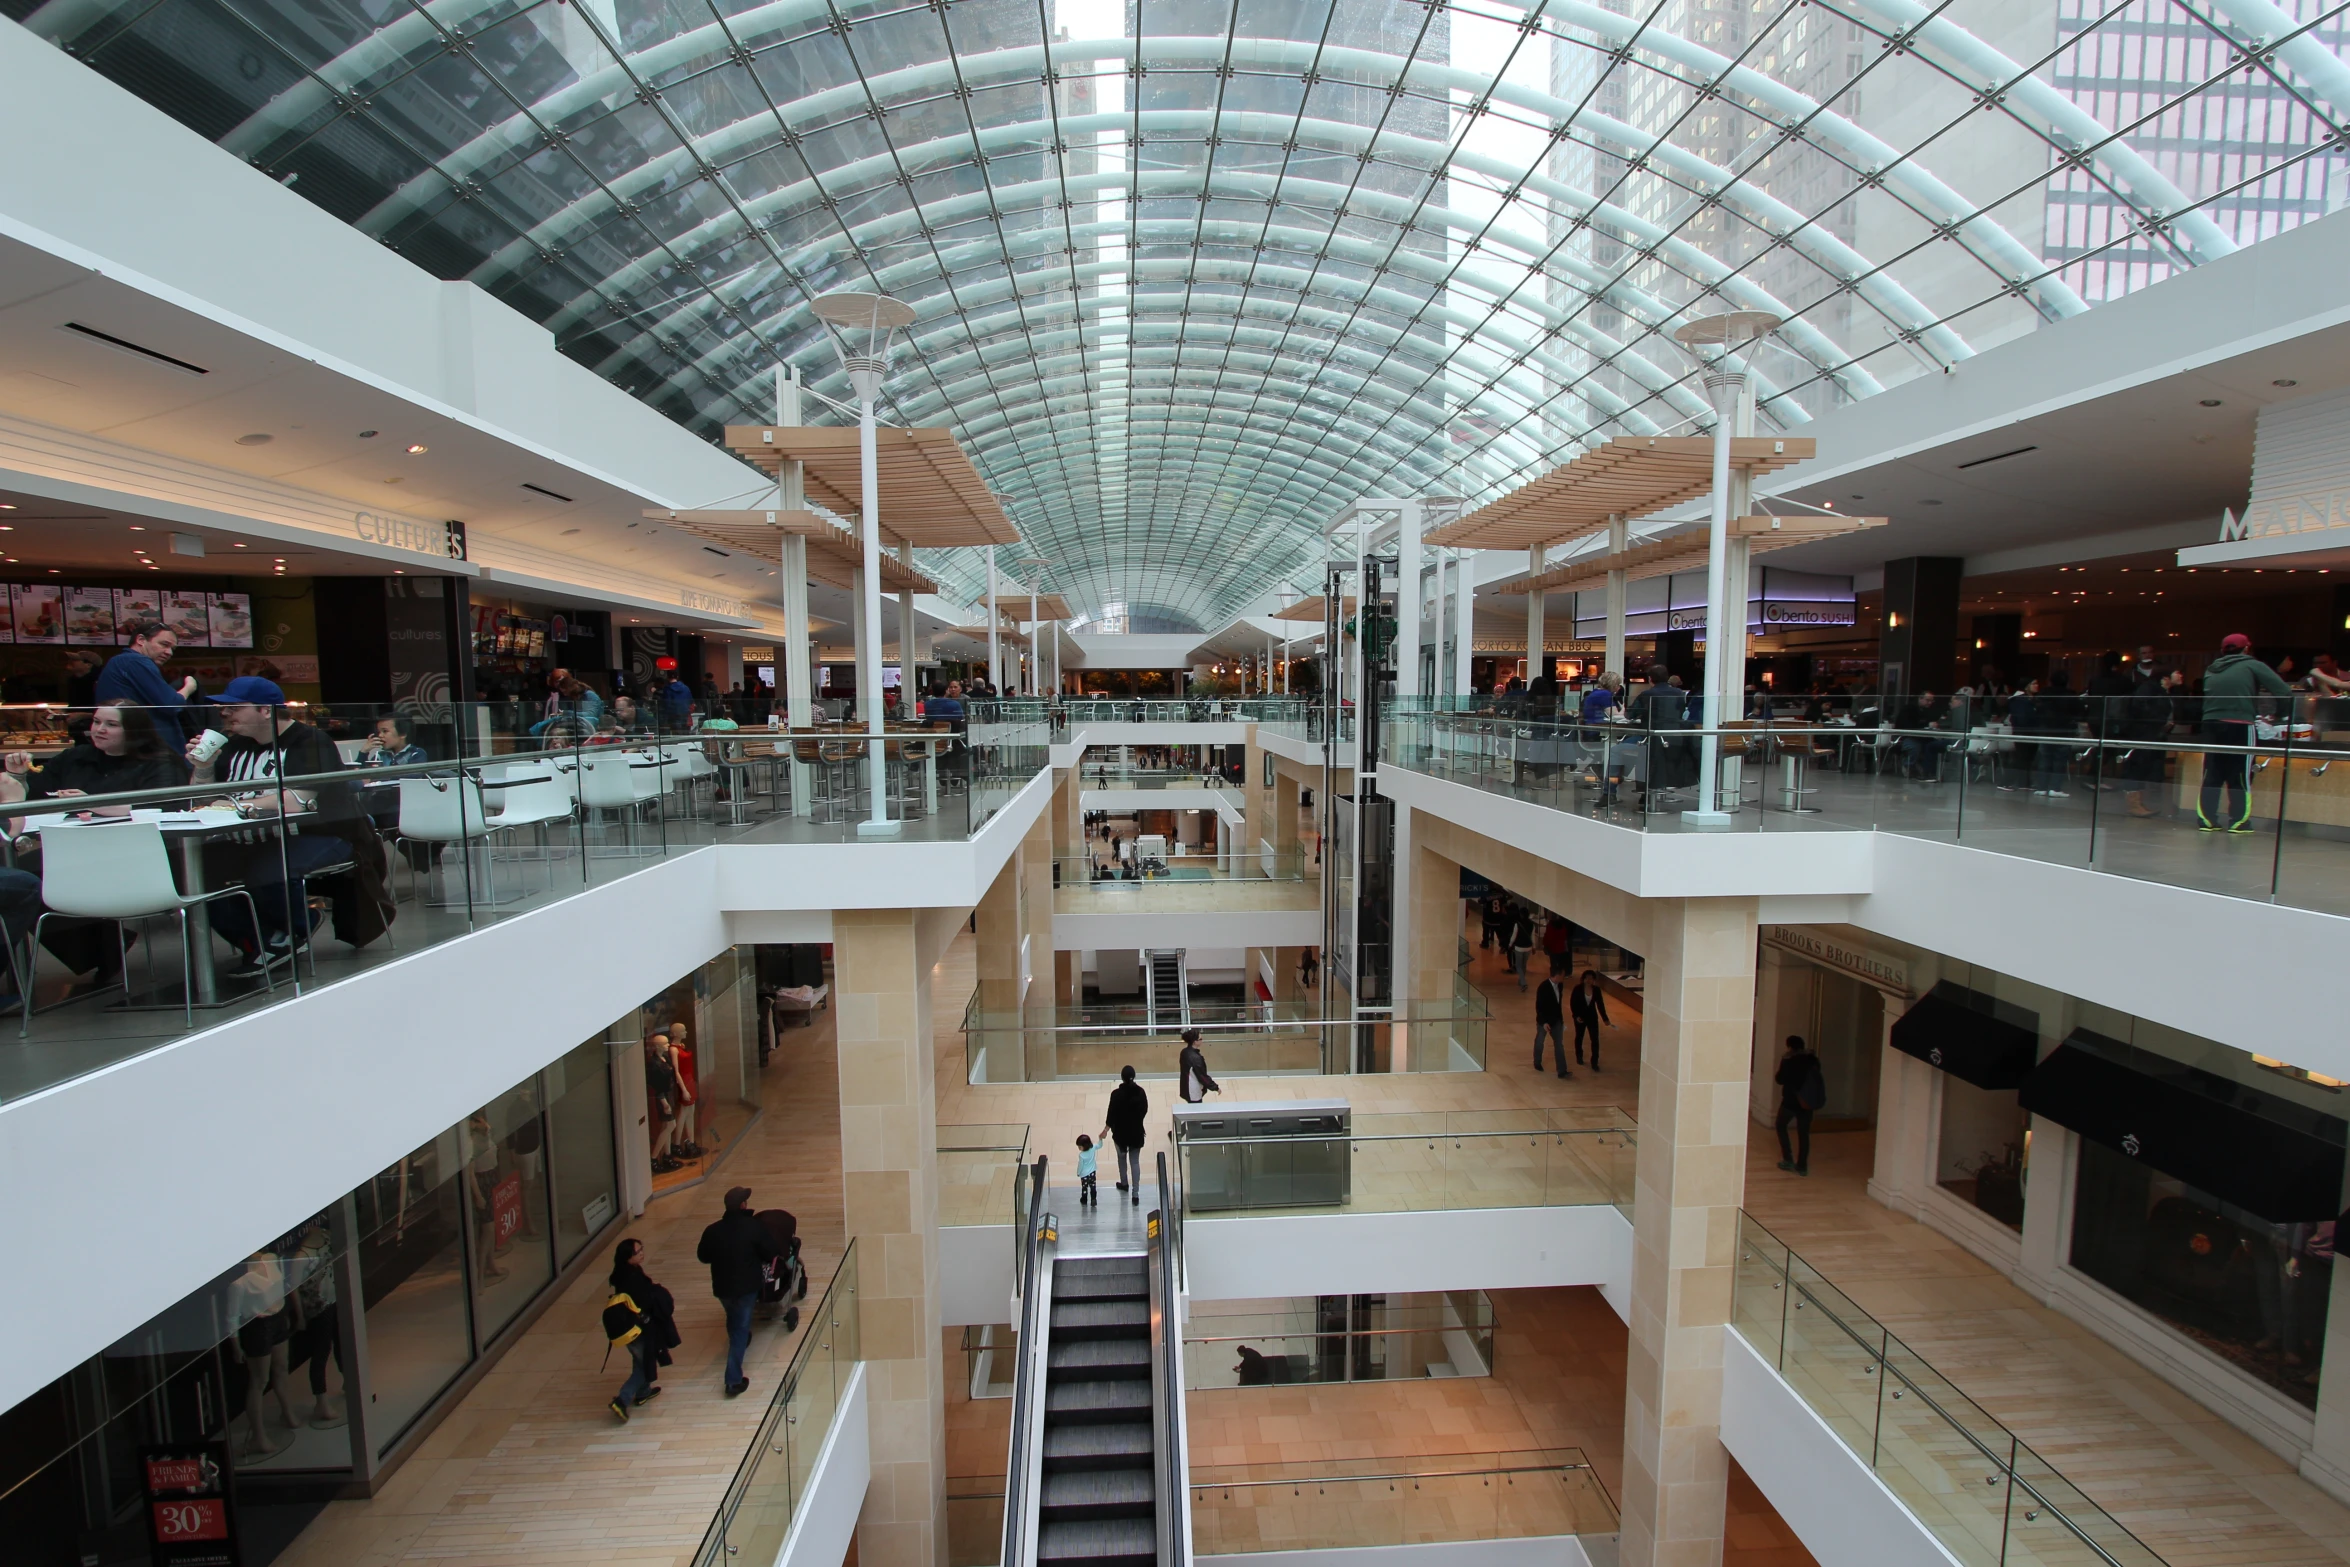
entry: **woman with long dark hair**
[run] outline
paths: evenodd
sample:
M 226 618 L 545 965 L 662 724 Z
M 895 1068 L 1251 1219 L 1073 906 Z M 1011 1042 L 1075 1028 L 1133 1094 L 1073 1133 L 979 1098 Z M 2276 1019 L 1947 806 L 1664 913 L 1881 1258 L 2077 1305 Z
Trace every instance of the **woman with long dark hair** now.
M 645 1404 L 661 1392 L 657 1382 L 660 1367 L 671 1361 L 670 1351 L 682 1341 L 674 1322 L 674 1295 L 650 1279 L 643 1266 L 645 1249 L 642 1241 L 631 1236 L 618 1242 L 608 1280 L 613 1301 L 626 1295 L 642 1316 L 641 1332 L 628 1343 L 632 1366 L 631 1375 L 609 1407 L 625 1422 L 633 1408 Z

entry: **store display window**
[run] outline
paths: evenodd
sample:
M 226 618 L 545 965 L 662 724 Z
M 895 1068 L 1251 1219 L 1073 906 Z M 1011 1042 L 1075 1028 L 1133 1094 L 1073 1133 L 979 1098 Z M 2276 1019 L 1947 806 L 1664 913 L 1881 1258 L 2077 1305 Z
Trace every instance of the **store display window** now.
M 1941 1100 L 1936 1182 L 1944 1189 L 2020 1235 L 2023 1226 L 2030 1141 L 2029 1118 L 2015 1089 L 1984 1089 L 1948 1073 L 1940 1078 Z
M 472 1361 L 472 1339 L 465 1278 L 464 1139 L 454 1126 L 384 1171 L 359 1192 L 363 1230 L 359 1251 L 369 1355 L 368 1422 L 379 1455 L 389 1449 L 403 1432 Z
M 513 1088 L 475 1114 L 459 1127 L 467 1207 L 476 1346 L 486 1346 L 552 1278 L 554 1268 L 548 1211 L 546 1124 L 540 1106 L 537 1078 Z
M 610 1045 L 602 1037 L 580 1045 L 542 1073 L 548 1103 L 549 1179 L 558 1266 L 567 1265 L 616 1214 L 618 1193 L 615 1172 Z
M 646 1058 L 648 1117 L 655 1191 L 667 1190 L 707 1175 L 760 1106 L 755 997 L 747 949 L 731 949 L 660 994 L 640 1011 Z

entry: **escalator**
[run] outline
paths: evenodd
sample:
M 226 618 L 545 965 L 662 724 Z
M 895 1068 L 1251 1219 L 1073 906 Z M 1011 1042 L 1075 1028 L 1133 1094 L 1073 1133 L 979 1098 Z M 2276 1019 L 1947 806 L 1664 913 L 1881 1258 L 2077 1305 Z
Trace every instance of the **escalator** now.
M 1179 1567 L 1187 1560 L 1187 1501 L 1177 1299 L 1179 1226 L 1161 1222 L 1173 1210 L 1164 1155 L 1159 1158 L 1160 1207 L 1149 1215 L 1141 1247 L 1061 1256 L 1057 1219 L 1047 1211 L 1043 1159 L 1034 1166 L 1031 1211 L 1037 1215 L 1024 1254 L 1020 1370 L 1015 1390 L 1002 1562 L 1008 1567 L 1149 1567 Z
M 1191 1025 L 1185 949 L 1158 949 L 1146 952 L 1146 1002 L 1151 1025 L 1157 1029 L 1179 1029 Z

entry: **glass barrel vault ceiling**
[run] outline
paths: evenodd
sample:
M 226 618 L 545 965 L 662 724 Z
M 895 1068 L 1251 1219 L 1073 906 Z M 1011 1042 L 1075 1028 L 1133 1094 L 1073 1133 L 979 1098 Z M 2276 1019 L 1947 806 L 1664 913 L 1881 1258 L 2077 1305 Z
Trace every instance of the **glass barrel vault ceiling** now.
M 2342 0 L 1548 0 L 929 0 L 921 4 L 769 0 L 0 0 L 8 14 L 437 275 L 469 278 L 550 328 L 562 350 L 697 431 L 767 418 L 779 359 L 837 397 L 847 386 L 806 305 L 831 288 L 885 289 L 920 311 L 890 389 L 896 420 L 954 427 L 1075 603 L 1211 627 L 1305 567 L 1330 516 L 1366 494 L 1495 494 L 1606 436 L 1702 425 L 1700 384 L 1668 332 L 1685 315 L 1761 307 L 1793 318 L 1761 361 L 1765 416 L 1784 428 L 2345 204 L 2350 94 Z M 969 560 L 925 563 L 969 585 Z

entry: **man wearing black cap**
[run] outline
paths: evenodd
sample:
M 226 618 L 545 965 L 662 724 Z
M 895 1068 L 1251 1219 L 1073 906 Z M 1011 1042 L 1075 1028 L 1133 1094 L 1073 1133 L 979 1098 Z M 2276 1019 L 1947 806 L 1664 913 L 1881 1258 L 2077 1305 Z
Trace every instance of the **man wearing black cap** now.
M 248 954 L 240 977 L 258 977 L 268 968 L 288 961 L 310 935 L 310 910 L 300 891 L 306 874 L 352 860 L 360 816 L 353 787 L 319 780 L 292 787 L 280 781 L 347 771 L 336 745 L 324 733 L 292 716 L 281 687 L 261 676 L 241 676 L 230 681 L 219 697 L 218 723 L 230 739 L 215 754 L 203 758 L 200 738 L 188 746 L 193 783 L 225 782 L 233 787 L 228 802 L 242 815 L 260 820 L 285 815 L 289 823 L 282 851 L 274 833 L 258 831 L 207 847 L 207 863 L 218 859 L 216 886 L 238 878 L 249 890 L 261 928 L 255 930 L 242 900 L 226 899 L 213 905 L 213 928 Z
M 738 1186 L 725 1192 L 723 1217 L 704 1230 L 697 1248 L 697 1259 L 710 1267 L 713 1293 L 725 1309 L 729 1346 L 724 1388 L 727 1397 L 737 1396 L 750 1386 L 743 1369 L 764 1265 L 782 1256 L 779 1246 L 749 1208 L 751 1189 Z
M 2224 637 L 2220 654 L 2205 669 L 2202 717 L 2203 738 L 2215 746 L 2232 748 L 2205 752 L 2198 810 L 2201 831 L 2250 831 L 2251 802 L 2248 786 L 2249 747 L 2262 696 L 2284 699 L 2289 717 L 2291 689 L 2271 667 L 2251 656 L 2249 636 L 2239 633 Z

